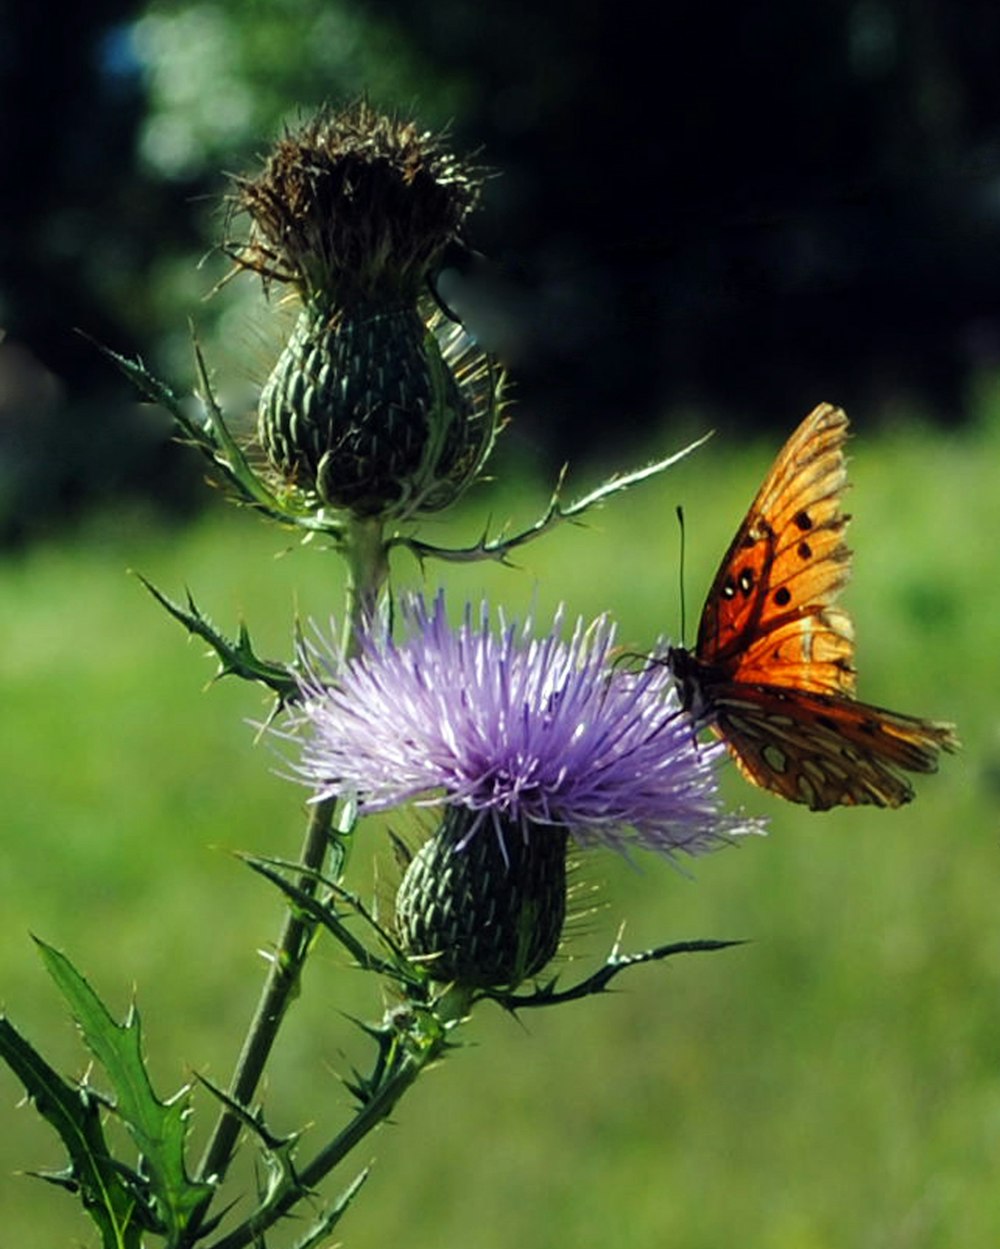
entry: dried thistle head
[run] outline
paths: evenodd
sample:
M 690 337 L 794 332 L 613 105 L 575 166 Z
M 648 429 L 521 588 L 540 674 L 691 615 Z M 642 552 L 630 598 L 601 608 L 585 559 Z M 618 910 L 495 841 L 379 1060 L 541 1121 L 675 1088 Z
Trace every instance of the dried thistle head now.
M 483 173 L 446 151 L 440 135 L 419 129 L 414 122 L 387 117 L 362 99 L 340 111 L 324 111 L 277 142 L 257 177 L 235 177 L 231 206 L 234 213 L 245 212 L 252 222 L 247 240 L 227 246 L 238 266 L 256 272 L 265 280 L 292 284 L 304 302 L 345 309 L 360 303 L 415 302 L 449 242 L 457 238 L 465 218 L 478 200 Z

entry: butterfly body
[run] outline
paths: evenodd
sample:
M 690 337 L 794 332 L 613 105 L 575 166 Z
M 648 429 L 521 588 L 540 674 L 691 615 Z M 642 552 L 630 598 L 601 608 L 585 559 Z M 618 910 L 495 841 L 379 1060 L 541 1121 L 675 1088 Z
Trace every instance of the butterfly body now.
M 902 772 L 935 771 L 939 751 L 958 747 L 953 726 L 897 713 L 855 700 L 854 635 L 850 616 L 833 604 L 850 575 L 851 553 L 843 539 L 849 518 L 840 504 L 847 481 L 843 451 L 848 421 L 842 409 L 822 403 L 805 419 L 780 452 L 721 563 L 703 609 L 694 651 L 675 646 L 666 655 L 687 710 L 723 738 L 744 775 L 754 783 L 817 811 L 841 805 L 899 806 L 913 798 L 912 788 Z

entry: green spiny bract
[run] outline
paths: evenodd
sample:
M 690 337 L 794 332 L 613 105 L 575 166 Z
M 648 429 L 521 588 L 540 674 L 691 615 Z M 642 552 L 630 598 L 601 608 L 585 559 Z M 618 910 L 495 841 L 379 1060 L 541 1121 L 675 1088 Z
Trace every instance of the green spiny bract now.
M 411 956 L 428 956 L 427 967 L 433 979 L 475 989 L 508 989 L 539 973 L 558 950 L 566 915 L 566 831 L 558 827 L 524 829 L 507 825 L 500 834 L 490 819 L 469 836 L 470 812 L 451 807 L 438 831 L 419 849 L 406 870 L 396 896 L 396 922 L 402 944 Z

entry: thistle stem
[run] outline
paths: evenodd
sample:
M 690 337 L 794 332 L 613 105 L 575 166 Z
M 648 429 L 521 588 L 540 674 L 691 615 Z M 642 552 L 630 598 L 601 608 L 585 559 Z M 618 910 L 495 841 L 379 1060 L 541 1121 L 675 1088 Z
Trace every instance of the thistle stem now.
M 347 566 L 347 580 L 346 591 L 348 603 L 342 641 L 342 653 L 347 660 L 359 654 L 362 636 L 373 628 L 381 593 L 388 580 L 388 560 L 387 545 L 384 539 L 384 522 L 379 519 L 354 519 L 349 522 L 341 547 Z
M 293 908 L 287 916 L 228 1090 L 228 1095 L 238 1106 L 249 1107 L 289 1006 L 296 993 L 318 922 Z M 340 549 L 347 562 L 345 628 L 342 653 L 348 658 L 358 653 L 362 637 L 371 627 L 376 616 L 379 597 L 389 574 L 381 521 L 354 521 L 348 528 Z M 356 818 L 353 803 L 345 803 L 334 826 L 335 799 L 313 803 L 301 853 L 302 872 L 297 883 L 299 890 L 312 897 L 320 891 L 328 852 L 332 860 L 326 873 L 339 882 L 346 865 L 350 838 Z M 231 1162 L 241 1126 L 239 1117 L 226 1107 L 221 1111 L 199 1167 L 198 1178 L 221 1186 Z M 207 1212 L 207 1206 L 194 1221 L 194 1232 Z
M 293 910 L 289 910 L 257 1007 L 244 1042 L 228 1092 L 234 1102 L 246 1107 L 253 1096 L 290 1002 L 294 996 L 316 926 L 314 921 Z M 328 846 L 335 801 L 329 800 L 312 807 L 301 856 L 304 871 L 298 882 L 300 888 L 311 893 L 317 889 L 316 873 L 322 871 Z M 240 1128 L 240 1119 L 228 1109 L 223 1109 L 199 1167 L 198 1178 L 221 1184 L 230 1163 Z
M 401 1098 L 427 1067 L 440 1060 L 450 1046 L 449 1030 L 465 1017 L 472 997 L 468 990 L 457 989 L 438 1000 L 429 1021 L 432 1025 L 417 1046 L 397 1049 L 394 1060 L 387 1065 L 383 1078 L 353 1119 L 296 1174 L 295 1179 L 273 1197 L 267 1206 L 234 1230 L 211 1244 L 210 1249 L 241 1249 L 256 1242 L 260 1235 L 291 1210 L 304 1193 L 313 1190 L 352 1150 L 368 1133 L 388 1118 Z
M 211 1244 L 210 1249 L 239 1249 L 258 1242 L 260 1235 L 286 1214 L 301 1198 L 327 1175 L 367 1133 L 387 1118 L 402 1095 L 414 1082 L 433 1057 L 439 1056 L 436 1051 L 426 1056 L 408 1058 L 354 1118 L 298 1175 L 295 1183 L 289 1185 L 274 1202 L 226 1235 Z

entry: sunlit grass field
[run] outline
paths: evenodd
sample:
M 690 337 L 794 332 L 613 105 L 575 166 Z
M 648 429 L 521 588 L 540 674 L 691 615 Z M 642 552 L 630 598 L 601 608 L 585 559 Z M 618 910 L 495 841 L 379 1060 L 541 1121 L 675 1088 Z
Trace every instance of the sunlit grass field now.
M 917 802 L 898 812 L 847 809 L 817 816 L 750 789 L 730 766 L 723 781 L 730 800 L 771 817 L 771 834 L 693 863 L 686 874 L 649 859 L 630 867 L 596 854 L 584 860 L 578 878 L 599 888 L 600 909 L 580 924 L 568 951 L 591 967 L 624 921 L 627 947 L 690 937 L 746 937 L 745 947 L 638 970 L 611 994 L 518 1021 L 483 1007 L 465 1032 L 469 1044 L 427 1076 L 356 1159 L 376 1168 L 336 1239 L 357 1249 L 402 1244 L 411 1249 L 730 1249 L 973 1249 L 1000 1244 L 1000 583 L 1000 397 L 960 434 L 907 421 L 873 432 L 859 419 L 851 449 L 854 579 L 844 597 L 857 625 L 860 696 L 907 712 L 957 720 L 965 750 L 917 784 Z M 137 569 L 175 597 L 189 589 L 221 628 L 246 618 L 260 651 L 285 657 L 294 615 L 325 621 L 339 606 L 341 572 L 333 554 L 306 548 L 220 501 L 190 529 L 153 529 L 136 515 L 102 517 L 69 539 L 0 563 L 0 696 L 3 705 L 0 999 L 13 1021 L 66 1073 L 81 1074 L 87 1059 L 31 944 L 30 932 L 65 950 L 118 1012 L 138 999 L 152 1070 L 164 1097 L 199 1071 L 225 1083 L 264 972 L 261 957 L 280 926 L 279 898 L 232 856 L 239 849 L 293 857 L 301 837 L 304 798 L 248 723 L 268 712 L 259 690 L 228 681 L 205 687 L 213 667 L 125 570 Z M 516 611 L 614 612 L 625 644 L 638 649 L 679 628 L 677 502 L 686 505 L 688 635 L 714 568 L 781 439 L 718 436 L 683 465 L 521 552 L 518 567 L 417 565 L 397 555 L 397 586 L 446 587 L 453 606 L 484 593 Z M 308 1130 L 313 1143 L 344 1118 L 347 1096 L 337 1079 L 364 1050 L 345 1014 L 380 1015 L 379 997 L 331 946 L 319 947 L 269 1074 L 264 1103 L 274 1131 Z M 0 1249 L 61 1249 L 98 1242 L 72 1197 L 20 1172 L 62 1166 L 59 1143 L 0 1071 Z M 546 503 L 549 484 L 530 471 L 480 491 L 461 513 L 424 529 L 441 544 L 475 542 L 486 523 L 528 524 Z M 386 897 L 394 870 L 382 830 L 362 836 L 351 871 L 357 888 Z M 200 1144 L 214 1108 L 199 1092 L 193 1138 Z M 593 465 L 571 476 L 569 493 L 597 484 Z M 683 436 L 665 429 L 648 454 L 673 451 Z

